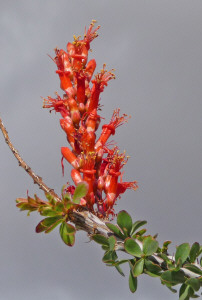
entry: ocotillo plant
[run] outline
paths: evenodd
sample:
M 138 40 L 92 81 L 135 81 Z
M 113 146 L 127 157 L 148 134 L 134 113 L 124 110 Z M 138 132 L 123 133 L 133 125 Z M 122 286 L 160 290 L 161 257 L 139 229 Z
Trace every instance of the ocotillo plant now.
M 137 190 L 138 186 L 136 181 L 123 182 L 123 168 L 128 160 L 125 152 L 121 153 L 118 147 L 109 142 L 111 136 L 115 135 L 117 128 L 126 122 L 129 118 L 126 114 L 121 115 L 119 109 L 115 109 L 109 122 L 102 126 L 101 134 L 97 138 L 96 133 L 101 121 L 100 95 L 104 90 L 110 80 L 115 78 L 113 70 L 107 71 L 105 64 L 102 70 L 94 76 L 97 62 L 93 59 L 88 62 L 88 53 L 92 42 L 98 35 L 99 26 L 95 27 L 95 21 L 91 22 L 89 29 L 85 32 L 83 39 L 75 36 L 73 43 L 68 43 L 66 51 L 56 48 L 53 60 L 57 68 L 56 72 L 60 80 L 60 86 L 63 91 L 63 95 L 56 94 L 55 99 L 49 96 L 43 99 L 43 107 L 61 114 L 60 125 L 65 134 L 69 145 L 61 148 L 62 158 L 61 162 L 63 173 L 65 163 L 64 158 L 71 166 L 71 177 L 73 184 L 68 184 L 62 187 L 61 196 L 56 195 L 52 188 L 47 187 L 40 177 L 35 174 L 30 167 L 26 164 L 12 144 L 1 120 L 0 126 L 6 141 L 19 163 L 28 173 L 45 193 L 46 201 L 36 196 L 16 199 L 17 205 L 20 210 L 37 211 L 44 217 L 35 228 L 37 233 L 43 232 L 48 233 L 60 224 L 59 230 L 62 240 L 69 246 L 73 246 L 75 241 L 75 234 L 77 230 L 85 230 L 95 242 L 101 244 L 104 251 L 103 261 L 108 266 L 115 267 L 121 275 L 124 275 L 120 265 L 125 263 L 129 264 L 129 287 L 132 293 L 137 290 L 137 277 L 144 273 L 154 277 L 159 277 L 162 283 L 175 293 L 173 286 L 180 284 L 179 296 L 180 300 L 198 297 L 196 293 L 202 284 L 202 259 L 199 258 L 202 252 L 202 247 L 196 241 L 191 247 L 187 242 L 178 246 L 174 256 L 168 255 L 168 246 L 171 242 L 166 240 L 160 248 L 156 236 L 146 235 L 146 229 L 140 229 L 147 221 L 137 221 L 133 223 L 130 215 L 125 211 L 121 211 L 116 215 L 114 208 L 115 203 L 127 189 Z M 124 251 L 130 258 L 119 260 L 118 251 Z M 117 224 L 109 222 L 117 217 Z

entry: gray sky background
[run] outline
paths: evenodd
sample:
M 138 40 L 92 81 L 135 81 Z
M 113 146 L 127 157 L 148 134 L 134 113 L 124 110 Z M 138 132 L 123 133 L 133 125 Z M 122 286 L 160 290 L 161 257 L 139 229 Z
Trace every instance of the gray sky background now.
M 202 190 L 201 178 L 202 172 L 202 36 L 202 1 L 151 0 L 75 1 L 54 0 L 44 1 L 5 1 L 1 0 L 0 19 L 1 53 L 1 89 L 0 112 L 13 143 L 27 163 L 51 186 L 59 193 L 62 185 L 70 179 L 69 173 L 70 168 L 66 163 L 64 179 L 62 175 L 60 161 L 60 147 L 66 145 L 66 138 L 59 125 L 59 116 L 52 114 L 42 108 L 41 96 L 54 95 L 55 90 L 60 93 L 58 76 L 54 73 L 56 67 L 46 54 L 54 55 L 53 49 L 57 46 L 65 49 L 67 42 L 73 40 L 73 35 L 83 35 L 85 25 L 88 26 L 92 19 L 96 19 L 101 26 L 100 35 L 92 44 L 93 51 L 90 57 L 97 60 L 97 71 L 101 68 L 103 63 L 107 63 L 108 69 L 115 68 L 117 79 L 109 84 L 101 98 L 103 109 L 102 114 L 108 123 L 114 108 L 120 107 L 122 112 L 132 116 L 128 124 L 119 128 L 115 137 L 121 150 L 126 150 L 131 157 L 125 169 L 125 180 L 138 180 L 140 187 L 138 191 L 125 193 L 117 206 L 117 212 L 122 209 L 129 211 L 135 220 L 144 219 L 148 220 L 148 232 L 152 234 L 159 233 L 158 241 L 172 240 L 170 252 L 174 251 L 176 245 L 185 242 L 201 242 L 202 208 L 201 202 Z M 169 300 L 178 298 L 156 279 L 144 276 L 140 277 L 138 290 L 135 295 L 131 294 L 128 287 L 128 278 L 122 278 L 114 269 L 108 268 L 101 262 L 103 252 L 97 244 L 88 242 L 87 236 L 83 233 L 77 234 L 75 247 L 68 248 L 61 240 L 57 229 L 49 235 L 36 234 L 34 230 L 41 217 L 34 213 L 29 217 L 15 207 L 15 198 L 26 196 L 27 188 L 30 195 L 36 194 L 43 195 L 19 166 L 0 134 L 0 197 L 1 201 L 0 218 L 0 300 L 28 300 L 82 299 L 134 299 L 145 300 L 162 299 Z

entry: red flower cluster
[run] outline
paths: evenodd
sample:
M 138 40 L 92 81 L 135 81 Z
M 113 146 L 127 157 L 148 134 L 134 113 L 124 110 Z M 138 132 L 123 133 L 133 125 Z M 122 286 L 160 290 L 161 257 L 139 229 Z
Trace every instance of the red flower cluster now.
M 53 108 L 56 112 L 60 112 L 61 116 L 60 125 L 65 132 L 69 143 L 72 149 L 65 147 L 60 148 L 62 155 L 72 166 L 71 176 L 75 185 L 84 181 L 88 184 L 88 193 L 81 201 L 81 205 L 87 206 L 89 210 L 97 214 L 100 218 L 104 218 L 113 213 L 113 207 L 117 198 L 129 188 L 136 190 L 138 188 L 136 181 L 130 182 L 122 182 L 122 175 L 121 170 L 128 160 L 124 153 L 120 153 L 117 146 L 111 149 L 106 144 L 111 135 L 115 134 L 116 128 L 126 122 L 128 118 L 126 115 L 119 116 L 119 109 L 115 110 L 109 123 L 102 126 L 102 131 L 100 137 L 96 140 L 96 132 L 99 126 L 101 117 L 98 115 L 100 94 L 107 85 L 109 80 L 116 78 L 112 71 L 107 71 L 104 65 L 102 70 L 91 80 L 96 67 L 96 61 L 93 59 L 88 62 L 88 53 L 90 49 L 90 43 L 98 36 L 97 31 L 100 27 L 94 28 L 95 21 L 92 22 L 87 32 L 85 31 L 83 41 L 74 36 L 74 43 L 67 43 L 67 53 L 63 50 L 55 49 L 56 57 L 52 60 L 56 63 L 58 70 L 55 72 L 59 75 L 60 81 L 60 87 L 65 93 L 62 99 L 57 93 L 55 99 L 49 97 L 45 99 L 43 107 L 48 108 Z M 69 189 L 73 195 L 75 187 L 72 186 Z M 90 85 L 91 81 L 92 87 Z

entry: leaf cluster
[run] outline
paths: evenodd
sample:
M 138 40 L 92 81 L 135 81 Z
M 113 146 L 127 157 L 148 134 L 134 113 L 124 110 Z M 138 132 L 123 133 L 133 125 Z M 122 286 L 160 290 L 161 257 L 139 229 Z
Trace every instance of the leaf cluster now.
M 85 196 L 88 188 L 85 182 L 81 182 L 83 183 L 78 184 L 74 192 L 73 196 L 65 190 L 65 185 L 62 189 L 62 196 L 61 201 L 56 200 L 52 195 L 46 194 L 47 201 L 41 200 L 36 194 L 33 199 L 27 195 L 27 199 L 21 198 L 16 199 L 17 206 L 21 211 L 28 210 L 28 215 L 33 211 L 38 211 L 41 215 L 46 217 L 39 222 L 36 228 L 36 232 L 39 233 L 43 232 L 48 233 L 50 232 L 60 224 L 59 232 L 62 239 L 65 244 L 69 246 L 73 246 L 75 242 L 75 236 L 76 230 L 74 226 L 68 222 L 69 218 L 68 219 L 69 212 L 80 207 L 79 203 L 81 198 Z
M 129 289 L 134 293 L 137 289 L 138 282 L 137 277 L 142 274 L 146 274 L 152 277 L 159 277 L 162 284 L 167 286 L 171 291 L 177 293 L 173 286 L 180 284 L 179 297 L 180 300 L 200 297 L 196 294 L 202 285 L 202 272 L 201 268 L 202 264 L 202 258 L 199 263 L 199 257 L 202 252 L 202 246 L 195 242 L 191 247 L 188 243 L 184 243 L 178 246 L 174 257 L 170 257 L 167 252 L 170 241 L 165 241 L 162 247 L 159 246 L 156 236 L 146 235 L 146 229 L 139 229 L 148 222 L 144 221 L 137 221 L 133 223 L 131 216 L 125 211 L 121 211 L 117 216 L 117 225 L 110 223 L 106 223 L 107 227 L 115 234 L 108 238 L 100 234 L 96 234 L 92 237 L 94 241 L 102 245 L 102 247 L 105 252 L 102 260 L 108 266 L 115 267 L 122 276 L 125 276 L 120 266 L 121 264 L 128 263 L 129 267 Z M 119 260 L 117 253 L 117 250 L 121 250 L 133 257 Z

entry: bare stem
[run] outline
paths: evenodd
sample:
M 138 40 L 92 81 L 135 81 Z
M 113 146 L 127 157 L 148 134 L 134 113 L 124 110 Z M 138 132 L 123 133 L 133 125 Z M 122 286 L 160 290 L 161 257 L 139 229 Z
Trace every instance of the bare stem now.
M 33 179 L 34 183 L 38 185 L 40 189 L 41 189 L 46 193 L 50 194 L 59 201 L 61 201 L 59 197 L 54 191 L 54 190 L 50 188 L 45 184 L 40 176 L 36 175 L 33 171 L 22 158 L 11 142 L 10 137 L 9 139 L 8 133 L 3 123 L 1 117 L 0 120 L 0 128 L 3 134 L 5 141 L 16 158 L 19 164 L 29 175 Z

